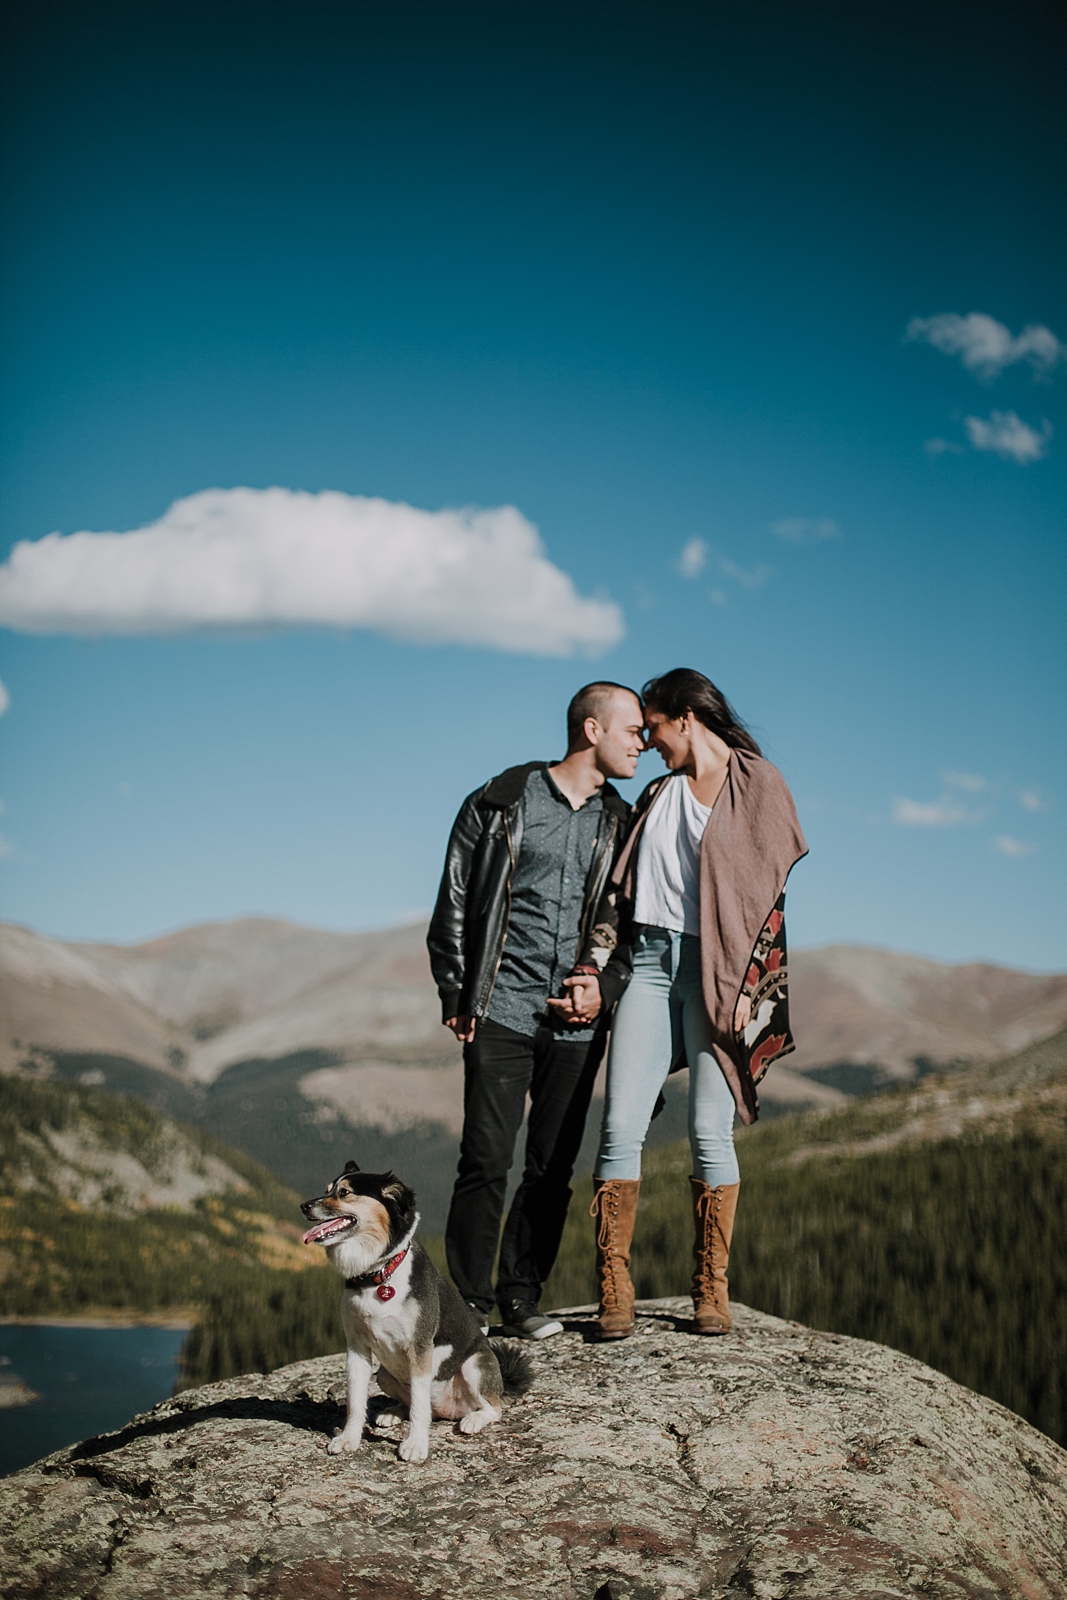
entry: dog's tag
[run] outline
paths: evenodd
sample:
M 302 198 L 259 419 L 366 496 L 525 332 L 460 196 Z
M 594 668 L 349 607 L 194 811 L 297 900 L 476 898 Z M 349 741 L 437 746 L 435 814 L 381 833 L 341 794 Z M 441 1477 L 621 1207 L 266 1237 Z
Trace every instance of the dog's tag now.
M 376 1295 L 381 1301 L 386 1302 L 395 1297 L 396 1291 L 391 1285 L 386 1283 L 378 1286 L 376 1290 Z

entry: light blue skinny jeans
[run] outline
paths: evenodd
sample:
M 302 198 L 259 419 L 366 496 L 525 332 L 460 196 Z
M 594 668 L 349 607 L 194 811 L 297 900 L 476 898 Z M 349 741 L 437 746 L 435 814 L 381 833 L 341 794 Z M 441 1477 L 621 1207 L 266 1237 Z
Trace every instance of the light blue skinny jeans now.
M 689 1068 L 689 1130 L 694 1172 L 712 1187 L 739 1182 L 739 1170 L 733 1142 L 734 1098 L 714 1054 L 703 993 L 699 937 L 648 925 L 638 928 L 633 950 L 633 976 L 617 1006 L 611 1032 L 604 1113 L 595 1176 L 602 1179 L 640 1179 L 642 1149 L 659 1093 L 682 1043 Z

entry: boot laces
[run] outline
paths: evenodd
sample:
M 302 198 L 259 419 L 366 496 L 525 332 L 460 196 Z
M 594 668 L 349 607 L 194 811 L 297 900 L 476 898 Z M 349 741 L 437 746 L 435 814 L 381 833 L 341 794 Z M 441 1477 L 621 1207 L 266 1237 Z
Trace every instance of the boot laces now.
M 605 1185 L 595 1193 L 590 1208 L 590 1215 L 597 1218 L 597 1244 L 602 1272 L 601 1293 L 605 1309 L 612 1309 L 618 1303 L 617 1254 L 613 1247 L 619 1207 L 619 1190 L 613 1186 Z
M 705 1186 L 698 1194 L 694 1210 L 695 1219 L 699 1233 L 697 1268 L 694 1275 L 695 1283 L 703 1293 L 713 1294 L 715 1289 L 714 1268 L 714 1246 L 719 1214 L 721 1207 L 721 1195 L 719 1190 Z

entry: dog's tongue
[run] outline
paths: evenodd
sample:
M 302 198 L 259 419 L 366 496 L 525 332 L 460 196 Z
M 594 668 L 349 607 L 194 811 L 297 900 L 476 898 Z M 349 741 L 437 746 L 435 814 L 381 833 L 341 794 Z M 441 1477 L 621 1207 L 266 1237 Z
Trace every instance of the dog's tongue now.
M 331 1237 L 346 1231 L 351 1227 L 351 1223 L 348 1219 L 336 1218 L 317 1224 L 303 1234 L 302 1241 L 303 1245 L 328 1243 Z

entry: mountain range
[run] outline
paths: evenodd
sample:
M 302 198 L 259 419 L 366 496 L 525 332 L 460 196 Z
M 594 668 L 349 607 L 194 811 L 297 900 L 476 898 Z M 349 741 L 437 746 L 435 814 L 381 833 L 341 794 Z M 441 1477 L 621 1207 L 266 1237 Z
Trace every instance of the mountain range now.
M 438 1067 L 455 1061 L 458 1053 L 443 1029 L 426 953 L 424 922 L 353 935 L 309 928 L 274 919 L 250 918 L 193 926 L 154 940 L 128 946 L 55 940 L 11 924 L 0 924 L 0 1066 L 9 1070 L 33 1047 L 121 1055 L 207 1084 L 236 1062 L 309 1050 L 327 1050 L 348 1061 L 382 1060 Z M 825 1081 L 835 1068 L 849 1066 L 896 1078 L 912 1076 L 917 1067 L 994 1057 L 1043 1037 L 1067 1021 L 1067 975 L 1038 975 L 982 963 L 954 965 L 868 947 L 837 945 L 791 953 L 791 999 L 799 1047 L 787 1070 Z
M 90 1084 L 137 1095 L 170 1114 L 207 1127 L 270 1167 L 301 1193 L 314 1193 L 340 1153 L 359 1148 L 361 1163 L 421 1163 L 427 1220 L 442 1220 L 463 1107 L 460 1049 L 443 1027 L 425 950 L 425 922 L 354 935 L 308 928 L 275 919 L 253 918 L 195 926 L 131 946 L 57 940 L 11 924 L 0 925 L 0 1069 Z M 1038 975 L 981 963 L 954 965 L 866 947 L 838 945 L 791 953 L 791 1000 L 798 1051 L 772 1069 L 760 1091 L 766 1115 L 838 1105 L 855 1094 L 943 1067 L 994 1059 L 1048 1036 L 1067 1021 L 1067 975 Z M 654 1141 L 678 1138 L 684 1130 L 683 1085 L 674 1084 Z M 595 1140 L 595 1109 L 586 1143 Z

